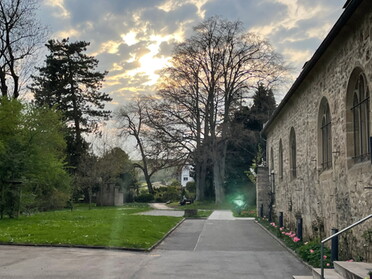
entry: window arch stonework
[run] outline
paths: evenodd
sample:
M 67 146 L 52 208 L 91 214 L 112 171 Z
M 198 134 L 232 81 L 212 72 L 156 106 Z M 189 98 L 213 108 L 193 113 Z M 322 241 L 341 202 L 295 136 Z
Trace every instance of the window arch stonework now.
M 319 135 L 318 139 L 319 143 L 319 156 L 320 168 L 323 170 L 332 169 L 332 132 L 331 115 L 328 100 L 324 97 L 323 97 L 320 104 L 319 111 L 319 123 L 318 127 L 319 127 L 318 131 Z
M 279 143 L 279 157 L 278 155 L 279 161 L 279 179 L 282 180 L 283 180 L 283 166 L 284 162 L 283 155 L 283 148 L 282 141 L 280 138 Z
M 270 153 L 270 169 L 271 173 L 273 172 L 275 168 L 274 165 L 274 154 L 273 149 L 271 146 Z
M 296 137 L 295 132 L 293 127 L 292 126 L 290 133 L 289 143 L 289 147 L 290 155 L 289 153 L 290 161 L 290 173 L 291 179 L 295 179 L 297 176 L 297 163 L 296 152 L 297 154 L 296 147 Z
M 370 129 L 370 97 L 368 83 L 365 74 L 361 69 L 358 68 L 353 71 L 349 81 L 347 95 L 347 110 L 346 114 L 347 122 L 347 151 L 348 157 L 353 159 L 354 163 L 366 161 L 369 159 L 370 151 L 369 145 Z

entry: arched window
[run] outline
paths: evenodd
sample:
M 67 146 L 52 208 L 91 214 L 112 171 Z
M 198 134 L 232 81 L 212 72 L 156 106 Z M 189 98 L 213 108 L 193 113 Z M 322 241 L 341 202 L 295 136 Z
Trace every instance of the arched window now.
M 320 105 L 320 119 L 319 117 L 320 123 L 320 148 L 321 146 L 320 156 L 321 166 L 323 170 L 330 169 L 332 166 L 332 144 L 331 123 L 331 119 L 330 110 L 328 102 L 326 98 L 323 98 Z
M 370 151 L 369 150 L 369 91 L 366 80 L 365 75 L 361 72 L 360 72 L 354 82 L 354 86 L 350 87 L 354 90 L 348 94 L 352 93 L 352 105 L 351 109 L 352 115 L 352 127 L 353 137 L 354 153 L 353 159 L 357 162 L 368 160 Z
M 297 177 L 297 172 L 296 153 L 296 138 L 294 129 L 292 126 L 290 133 L 289 143 L 290 159 L 290 169 L 291 179 L 293 179 Z
M 282 180 L 283 178 L 283 150 L 282 141 L 280 138 L 279 143 L 279 157 L 278 155 L 279 159 L 279 179 Z

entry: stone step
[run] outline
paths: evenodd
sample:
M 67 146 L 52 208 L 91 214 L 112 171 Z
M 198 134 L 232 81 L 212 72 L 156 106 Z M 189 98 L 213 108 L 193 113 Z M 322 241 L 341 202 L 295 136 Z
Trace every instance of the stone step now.
M 363 279 L 367 277 L 369 278 L 368 276 L 368 272 L 372 270 L 372 263 L 357 262 L 353 262 L 335 261 L 334 264 L 335 270 L 345 278 L 350 279 Z
M 329 269 L 324 269 L 324 278 L 327 279 L 346 279 L 343 277 L 339 274 L 333 269 L 331 269 L 327 268 Z M 312 271 L 314 279 L 321 279 L 321 269 L 319 268 L 314 268 Z
M 293 278 L 294 279 L 313 279 L 313 277 L 311 276 L 298 276 L 294 275 Z

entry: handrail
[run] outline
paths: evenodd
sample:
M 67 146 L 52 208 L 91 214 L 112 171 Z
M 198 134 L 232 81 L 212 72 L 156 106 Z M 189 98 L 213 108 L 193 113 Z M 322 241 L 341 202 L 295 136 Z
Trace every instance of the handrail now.
M 324 279 L 324 243 L 330 240 L 346 231 L 364 222 L 370 218 L 372 218 L 372 214 L 371 214 L 366 217 L 365 217 L 351 225 L 332 235 L 328 237 L 321 241 L 321 279 Z

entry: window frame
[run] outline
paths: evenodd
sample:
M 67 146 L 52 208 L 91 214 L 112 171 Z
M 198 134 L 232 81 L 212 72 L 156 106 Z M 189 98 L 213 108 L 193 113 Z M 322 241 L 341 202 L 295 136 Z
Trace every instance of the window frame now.
M 280 139 L 279 142 L 279 157 L 278 155 L 279 161 L 279 179 L 282 180 L 283 180 L 284 161 L 283 152 L 283 148 L 282 139 Z
M 293 127 L 291 127 L 289 139 L 290 163 L 290 172 L 291 180 L 296 179 L 298 174 L 297 171 L 297 155 L 296 136 L 295 131 Z
M 327 99 L 324 96 L 320 105 L 320 116 L 319 120 L 320 132 L 320 147 L 321 145 L 320 155 L 321 169 L 324 171 L 332 168 L 333 162 L 332 163 L 333 158 L 332 153 L 332 123 L 330 109 Z
M 370 147 L 369 145 L 370 129 L 369 111 L 370 107 L 369 103 L 370 101 L 370 97 L 368 85 L 366 78 L 362 70 L 357 77 L 352 91 L 348 93 L 352 94 L 352 105 L 350 109 L 351 110 L 352 122 L 353 144 L 354 149 L 353 152 L 353 159 L 355 163 L 363 162 L 369 160 L 370 156 Z

